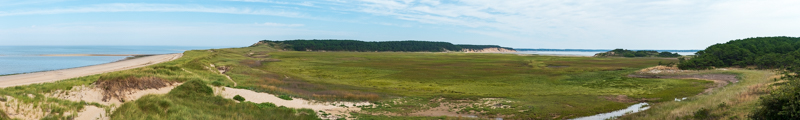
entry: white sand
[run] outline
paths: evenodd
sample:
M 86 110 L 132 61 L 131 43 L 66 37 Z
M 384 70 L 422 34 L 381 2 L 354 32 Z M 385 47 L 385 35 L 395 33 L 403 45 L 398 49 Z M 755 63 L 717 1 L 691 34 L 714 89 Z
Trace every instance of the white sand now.
M 84 109 L 84 111 L 79 112 L 77 117 L 73 119 L 78 120 L 108 120 L 111 118 L 104 113 L 106 113 L 104 109 L 94 106 L 85 106 Z
M 103 64 L 84 67 L 67 69 L 51 71 L 32 73 L 15 75 L 4 76 L 0 76 L 0 88 L 40 83 L 51 82 L 67 79 L 91 75 L 117 71 L 131 69 L 173 60 L 179 58 L 183 55 L 179 53 L 177 54 L 170 54 L 149 56 L 140 58 L 116 62 Z
M 349 116 L 349 111 L 360 111 L 361 109 L 351 105 L 371 105 L 367 102 L 318 102 L 297 98 L 293 98 L 293 100 L 284 100 L 274 95 L 266 93 L 260 93 L 244 89 L 240 89 L 225 87 L 223 88 L 215 88 L 215 93 L 221 95 L 222 97 L 231 99 L 234 95 L 239 95 L 245 98 L 246 101 L 250 101 L 255 103 L 259 103 L 268 102 L 273 103 L 278 106 L 283 106 L 291 108 L 307 108 L 312 109 L 315 111 L 323 111 L 332 114 L 328 117 L 322 117 L 325 119 L 335 119 L 339 117 L 335 117 L 342 115 L 345 116 Z M 348 107 L 341 107 L 338 105 L 344 105 Z
M 96 102 L 100 104 L 118 107 L 124 104 L 117 99 L 113 98 L 107 101 L 102 101 L 103 95 L 101 89 L 93 86 L 87 86 L 76 86 L 72 89 L 68 91 L 57 91 L 46 96 L 78 102 L 81 101 L 92 102 Z M 111 118 L 105 114 L 105 109 L 92 106 L 86 106 L 83 111 L 79 112 L 76 120 L 107 120 Z M 135 100 L 143 96 L 151 94 L 165 94 L 181 84 L 175 84 L 166 87 L 155 89 L 137 90 L 129 92 L 123 100 L 126 102 Z
M 42 54 L 38 56 L 131 56 L 142 55 L 146 55 L 144 54 Z
M 61 99 L 69 100 L 77 102 L 83 101 L 90 102 L 96 102 L 100 104 L 106 105 L 110 105 L 115 104 L 118 106 L 122 104 L 117 98 L 113 98 L 107 101 L 102 101 L 103 95 L 103 90 L 99 88 L 92 86 L 87 86 L 75 86 L 72 90 L 66 91 L 57 91 L 53 93 L 47 94 L 45 96 Z M 181 84 L 173 84 L 173 85 L 161 88 L 155 89 L 135 90 L 127 93 L 123 100 L 127 102 L 128 101 L 132 101 L 149 94 L 165 94 L 167 93 Z

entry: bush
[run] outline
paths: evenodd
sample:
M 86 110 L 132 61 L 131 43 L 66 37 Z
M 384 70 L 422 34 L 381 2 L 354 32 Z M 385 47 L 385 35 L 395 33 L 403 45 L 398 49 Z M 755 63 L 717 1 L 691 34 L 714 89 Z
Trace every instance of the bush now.
M 210 96 L 213 95 L 213 89 L 205 84 L 204 82 L 197 80 L 192 80 L 186 82 L 170 91 L 168 94 L 174 96 L 183 98 L 190 97 Z
M 700 109 L 693 114 L 695 115 L 693 115 L 695 119 L 709 119 L 711 117 L 710 110 L 708 109 L 702 108 Z
M 800 90 L 797 86 L 800 81 L 795 80 L 787 84 L 781 85 L 780 89 L 774 91 L 767 96 L 761 97 L 760 102 L 760 107 L 755 110 L 750 118 L 757 120 L 764 120 L 787 119 L 800 119 L 800 101 Z
M 278 97 L 285 100 L 294 100 L 288 95 L 279 95 Z
M 245 101 L 245 97 L 244 99 L 243 97 L 239 95 L 235 95 L 233 98 L 233 99 L 238 101 L 241 102 Z
M 215 81 L 211 83 L 212 85 L 217 87 L 222 86 L 223 86 L 223 83 L 219 81 Z
M 274 104 L 269 102 L 265 102 L 263 103 L 257 104 L 258 107 L 263 108 L 273 108 L 278 107 Z

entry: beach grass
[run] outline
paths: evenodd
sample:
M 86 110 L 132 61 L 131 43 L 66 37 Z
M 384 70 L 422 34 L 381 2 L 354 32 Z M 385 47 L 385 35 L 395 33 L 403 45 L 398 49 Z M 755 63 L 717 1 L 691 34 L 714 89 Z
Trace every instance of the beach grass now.
M 228 98 L 223 98 L 219 96 L 214 96 L 211 88 L 201 81 L 193 80 L 185 83 L 177 87 L 165 95 L 147 95 L 135 101 L 126 103 L 121 106 L 112 114 L 111 119 L 118 120 L 141 120 L 164 119 L 201 119 L 210 120 L 233 119 L 239 120 L 250 119 L 274 119 L 297 120 L 308 120 L 319 119 L 314 111 L 310 109 L 295 109 L 283 107 L 270 106 L 266 106 L 250 102 L 237 102 Z
M 49 110 L 46 119 L 65 119 L 75 117 L 71 114 L 64 114 L 70 112 L 75 113 L 84 108 L 84 106 L 89 105 L 106 108 L 109 106 L 105 106 L 98 103 L 79 101 L 80 102 L 59 99 L 45 96 L 46 93 L 52 93 L 58 90 L 69 90 L 74 86 L 89 85 L 99 77 L 99 75 L 93 75 L 84 77 L 68 79 L 51 83 L 44 83 L 10 87 L 0 89 L 0 96 L 9 96 L 21 104 L 28 105 L 32 105 L 42 110 Z

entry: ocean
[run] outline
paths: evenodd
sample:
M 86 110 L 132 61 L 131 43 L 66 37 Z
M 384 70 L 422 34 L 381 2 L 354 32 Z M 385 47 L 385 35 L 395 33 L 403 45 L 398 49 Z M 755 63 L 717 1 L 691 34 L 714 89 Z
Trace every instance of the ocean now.
M 15 74 L 63 69 L 88 66 L 113 62 L 126 58 L 128 56 L 40 56 L 47 54 L 158 54 L 181 53 L 187 50 L 206 49 L 225 48 L 227 47 L 210 47 L 164 46 L 0 46 L 0 75 Z

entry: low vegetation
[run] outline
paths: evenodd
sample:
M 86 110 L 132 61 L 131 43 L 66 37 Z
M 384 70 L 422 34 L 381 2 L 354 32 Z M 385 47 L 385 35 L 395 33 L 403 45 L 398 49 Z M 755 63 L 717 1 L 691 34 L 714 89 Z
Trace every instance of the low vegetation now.
M 368 42 L 353 40 L 295 40 L 275 41 L 263 40 L 253 46 L 262 45 L 269 45 L 276 48 L 293 50 L 298 51 L 352 51 L 369 52 L 380 51 L 409 52 L 432 52 L 455 51 L 460 51 L 463 49 L 473 49 L 496 48 L 502 48 L 510 50 L 514 48 L 503 47 L 495 45 L 456 45 L 446 42 L 415 41 L 392 41 L 372 42 Z
M 120 107 L 112 114 L 111 119 L 120 120 L 141 120 L 164 119 L 204 119 L 208 120 L 229 119 L 235 119 L 239 120 L 248 119 L 319 119 L 314 111 L 309 109 L 295 109 L 283 107 L 275 107 L 274 104 L 268 103 L 257 104 L 250 102 L 243 102 L 237 103 L 230 99 L 223 98 L 219 96 L 214 96 L 211 88 L 201 81 L 194 80 L 186 82 L 172 90 L 167 95 L 147 95 L 133 102 L 127 102 Z
M 735 66 L 743 68 L 772 69 L 776 69 L 784 74 L 781 80 L 786 80 L 786 82 L 770 86 L 778 87 L 778 90 L 771 91 L 768 95 L 761 98 L 761 103 L 749 118 L 754 119 L 796 119 L 800 118 L 800 110 L 796 107 L 800 102 L 800 98 L 798 94 L 800 90 L 797 85 L 800 81 L 800 60 L 796 59 L 800 57 L 800 38 L 796 37 L 757 37 L 755 38 L 750 38 L 730 41 L 726 43 L 715 44 L 701 51 L 697 52 L 694 58 L 687 60 L 682 60 L 678 66 L 682 69 L 706 69 L 728 67 Z
M 758 105 L 760 96 L 767 94 L 772 90 L 768 85 L 776 83 L 774 79 L 777 75 L 773 72 L 761 70 L 730 70 L 726 71 L 712 70 L 694 71 L 676 74 L 737 74 L 739 77 L 739 82 L 731 83 L 724 87 L 714 89 L 710 92 L 684 99 L 674 100 L 651 104 L 651 108 L 645 111 L 628 115 L 618 118 L 622 120 L 640 120 L 663 119 L 695 119 L 699 120 L 718 119 L 746 119 Z
M 0 95 L 6 100 L 1 102 L 5 102 L 4 107 L 12 108 L 16 108 L 14 112 L 33 112 L 42 113 L 39 115 L 29 115 L 29 118 L 50 119 L 66 119 L 73 118 L 76 112 L 88 105 L 95 106 L 102 108 L 108 108 L 108 106 L 101 105 L 97 103 L 92 103 L 81 101 L 73 101 L 58 99 L 46 96 L 46 94 L 62 90 L 67 90 L 72 89 L 73 86 L 88 85 L 98 79 L 100 75 L 93 75 L 84 77 L 69 79 L 51 83 L 35 84 L 11 87 L 4 88 L 0 89 Z M 33 106 L 26 109 L 21 109 L 20 106 Z M 74 113 L 72 114 L 65 114 L 67 113 Z M 6 114 L 4 112 L 0 114 Z
M 371 101 L 373 106 L 361 106 L 364 112 L 350 114 L 362 119 L 436 119 L 453 117 L 395 117 L 422 111 L 452 103 L 465 104 L 449 109 L 455 112 L 487 118 L 498 117 L 513 119 L 565 119 L 591 115 L 621 109 L 639 102 L 667 102 L 673 99 L 697 95 L 710 85 L 711 81 L 680 79 L 658 79 L 625 77 L 637 70 L 655 65 L 659 62 L 677 62 L 677 59 L 651 58 L 618 58 L 566 57 L 505 54 L 431 53 L 399 52 L 319 52 L 285 51 L 273 48 L 282 44 L 261 44 L 252 47 L 187 51 L 182 58 L 172 61 L 146 67 L 79 78 L 53 83 L 0 89 L 0 95 L 9 95 L 16 98 L 25 97 L 30 93 L 37 95 L 58 90 L 68 90 L 73 86 L 93 84 L 107 86 L 106 90 L 125 90 L 124 84 L 109 84 L 105 82 L 127 83 L 126 80 L 150 80 L 156 83 L 184 83 L 165 95 L 150 95 L 125 103 L 112 114 L 112 119 L 253 119 L 269 116 L 275 119 L 317 119 L 316 112 L 306 109 L 291 109 L 268 103 L 236 102 L 230 98 L 224 98 L 209 94 L 210 89 L 207 85 L 232 87 L 274 94 L 284 99 L 301 98 L 322 101 Z M 87 104 L 60 100 L 67 110 L 80 110 L 79 106 Z M 489 105 L 479 104 L 483 99 L 500 99 L 505 101 Z M 162 84 L 153 84 L 142 86 L 128 86 L 128 88 L 141 88 L 156 87 Z

